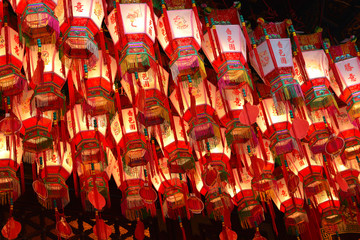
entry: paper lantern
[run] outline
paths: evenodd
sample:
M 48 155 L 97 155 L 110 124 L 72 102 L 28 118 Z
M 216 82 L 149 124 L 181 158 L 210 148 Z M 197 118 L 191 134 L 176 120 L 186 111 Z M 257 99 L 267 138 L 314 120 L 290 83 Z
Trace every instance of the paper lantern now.
M 303 233 L 306 229 L 306 225 L 308 221 L 307 214 L 303 208 L 304 200 L 304 194 L 302 188 L 302 183 L 299 181 L 299 185 L 294 193 L 289 192 L 289 182 L 286 182 L 285 178 L 283 177 L 276 181 L 277 188 L 274 189 L 274 193 L 273 200 L 275 204 L 279 210 L 285 213 L 285 224 L 288 232 L 294 235 Z
M 139 109 L 139 113 L 138 117 L 141 124 L 148 127 L 160 124 L 168 125 L 170 120 L 167 108 L 165 104 L 167 96 L 168 88 L 168 82 L 169 74 L 160 66 L 154 63 L 146 72 L 142 72 L 128 73 L 124 74 L 123 80 L 121 82 L 127 96 L 128 96 L 132 103 L 136 105 Z M 132 92 L 134 92 L 135 96 L 132 96 Z
M 238 213 L 240 221 L 242 228 L 251 228 L 255 227 L 255 222 L 260 224 L 261 222 L 265 220 L 264 212 L 262 207 L 256 199 L 256 196 L 252 188 L 251 182 L 252 178 L 247 172 L 245 168 L 241 169 L 243 170 L 232 169 L 233 175 L 235 179 L 235 195 L 231 196 L 233 200 L 238 207 Z
M 68 68 L 63 69 L 63 66 L 59 58 L 59 53 L 56 48 L 55 44 L 49 44 L 41 44 L 41 58 L 44 64 L 44 68 L 43 71 L 36 70 L 39 66 L 38 51 L 38 46 L 36 45 L 29 47 L 29 52 L 26 54 L 24 68 L 28 76 L 31 76 L 30 83 L 30 87 L 34 90 L 34 94 L 32 101 L 36 108 L 42 111 L 56 110 L 62 108 L 64 103 L 65 98 L 61 91 L 61 90 L 65 83 L 66 79 L 68 75 Z M 27 69 L 29 65 L 30 69 Z
M 115 45 L 121 52 L 119 61 L 121 72 L 125 73 L 126 72 L 132 73 L 136 72 L 144 72 L 150 68 L 155 61 L 155 54 L 153 46 L 155 39 L 155 28 L 154 21 L 157 22 L 157 18 L 154 14 L 152 8 L 152 2 L 150 7 L 147 3 L 129 3 L 116 5 L 115 8 L 108 16 L 107 26 L 113 41 Z
M 273 99 L 268 98 L 261 100 L 259 105 L 260 113 L 257 120 L 257 123 L 261 131 L 271 142 L 270 149 L 278 155 L 290 152 L 298 147 L 294 138 L 290 135 L 291 124 L 291 120 L 290 111 L 287 103 L 278 102 L 279 108 L 275 106 Z
M 104 136 L 107 128 L 107 120 L 106 115 L 100 115 L 93 117 L 83 112 L 81 105 L 76 104 L 73 109 L 69 110 L 66 115 L 69 133 L 71 140 L 73 155 L 73 163 L 78 175 L 80 179 L 81 195 L 82 203 L 84 208 L 90 210 L 94 208 L 100 210 L 105 206 L 105 200 L 107 200 L 109 206 L 109 198 L 108 181 L 111 174 L 105 171 L 108 167 L 106 156 L 106 149 L 108 145 L 107 141 Z M 99 202 L 100 205 L 95 206 L 93 202 Z
M 10 197 L 14 201 L 20 196 L 21 192 L 20 187 L 20 183 L 19 179 L 16 174 L 17 171 L 21 163 L 23 150 L 22 141 L 16 141 L 15 138 L 10 138 L 8 143 L 6 140 L 6 136 L 2 133 L 0 135 L 0 190 L 0 202 L 2 205 L 10 203 Z
M 99 32 L 104 16 L 104 7 L 102 1 L 94 0 L 89 1 L 85 0 L 73 0 L 69 1 L 64 1 L 64 8 L 59 10 L 58 17 L 60 25 L 60 29 L 63 37 L 59 47 L 63 53 L 59 56 L 66 65 L 70 65 L 70 59 L 84 59 L 88 60 L 88 65 L 91 66 L 96 63 L 97 59 L 99 59 L 98 52 L 98 47 L 95 41 L 94 36 Z
M 22 121 L 22 127 L 19 133 L 23 134 L 24 161 L 29 163 L 33 163 L 38 154 L 46 151 L 52 148 L 53 144 L 53 138 L 51 134 L 53 113 L 48 111 L 43 113 L 37 117 L 31 106 L 31 99 L 33 95 L 34 91 L 30 90 L 28 92 L 24 92 L 22 98 L 14 98 L 13 104 L 16 106 L 14 114 Z
M 171 94 L 170 99 L 175 108 L 185 121 L 188 122 L 189 128 L 188 134 L 191 139 L 195 141 L 200 141 L 206 139 L 210 142 L 211 147 L 216 145 L 220 139 L 220 131 L 218 126 L 212 117 L 215 105 L 216 89 L 214 85 L 201 79 L 191 79 L 190 76 L 188 82 L 179 82 L 178 89 Z
M 339 108 L 338 113 L 334 113 L 331 119 L 331 126 L 333 126 L 334 133 L 338 136 L 336 137 L 343 139 L 344 143 L 345 143 L 344 150 L 342 153 L 342 158 L 350 160 L 355 158 L 360 152 L 360 132 L 358 127 L 354 126 L 352 122 L 347 113 L 346 107 Z
M 30 38 L 35 39 L 52 36 L 51 35 L 55 32 L 58 37 L 60 32 L 59 26 L 59 22 L 56 16 L 54 11 L 57 5 L 58 0 L 36 0 L 32 1 L 20 0 L 12 0 L 9 1 L 12 6 L 14 10 L 19 16 L 19 23 L 21 27 L 21 31 L 25 34 Z
M 112 121 L 111 126 L 111 130 L 125 163 L 131 167 L 146 165 L 150 158 L 150 154 L 147 147 L 146 141 L 145 130 L 142 126 L 137 124 L 136 116 L 133 108 L 124 108 L 115 115 Z M 127 98 L 122 98 L 125 100 Z M 122 103 L 124 102 L 122 99 Z
M 169 167 L 172 172 L 178 172 L 180 173 L 194 168 L 194 159 L 192 155 L 192 151 L 188 141 L 189 141 L 186 132 L 188 127 L 179 116 L 174 116 L 173 119 L 175 131 L 174 132 L 171 126 L 164 127 L 163 129 L 157 128 L 155 130 L 157 142 L 161 144 L 160 145 L 166 156 L 168 156 L 168 161 Z
M 331 85 L 334 91 L 342 101 L 344 101 L 347 105 L 347 110 L 349 114 L 352 119 L 356 119 L 360 116 L 359 111 L 358 96 L 359 92 L 358 91 L 359 85 L 357 80 L 360 76 L 360 63 L 359 56 L 356 50 L 356 46 L 352 42 L 348 42 L 338 46 L 332 46 L 329 50 L 325 44 L 325 50 L 328 56 L 333 63 L 331 66 L 331 71 L 332 75 L 335 79 Z
M 19 35 L 15 30 L 8 26 L 6 21 L 3 28 L 1 28 L 0 43 L 0 88 L 4 96 L 10 96 L 19 94 L 23 89 L 26 81 L 24 76 L 21 73 L 22 63 L 24 54 L 24 50 L 21 46 Z
M 296 53 L 294 57 L 294 69 L 295 73 L 294 77 L 301 86 L 303 92 L 306 105 L 313 111 L 322 108 L 327 108 L 337 103 L 329 90 L 330 82 L 329 69 L 329 65 L 327 57 L 325 53 L 321 48 L 322 42 L 321 32 L 307 35 L 296 35 L 295 31 L 291 26 L 290 28 L 297 47 Z
M 49 150 L 38 155 L 41 161 L 37 161 L 38 175 L 45 185 L 47 193 L 47 198 L 45 199 L 38 197 L 39 202 L 45 207 L 49 209 L 59 208 L 63 208 L 70 202 L 69 191 L 66 181 L 72 172 L 73 164 L 71 156 L 71 149 L 70 144 L 64 142 L 60 142 L 60 151 L 62 152 L 57 152 L 56 146 Z M 66 151 L 64 151 L 64 144 L 66 144 Z
M 248 85 L 244 85 L 238 89 L 230 89 L 218 90 L 216 93 L 216 112 L 221 122 L 226 128 L 226 137 L 227 143 L 230 147 L 233 144 L 246 142 L 250 138 L 252 137 L 251 128 L 250 126 L 255 122 L 259 111 L 256 106 L 252 106 L 253 100 L 250 87 Z
M 245 67 L 247 63 L 246 41 L 242 30 L 238 13 L 236 8 L 231 8 L 229 9 L 225 9 L 213 11 L 208 17 L 211 21 L 212 28 L 209 27 L 209 21 L 207 17 L 205 18 L 207 31 L 203 38 L 202 44 L 202 48 L 218 75 L 218 84 L 220 88 L 236 88 L 244 84 L 253 85 Z
M 275 23 L 265 23 L 258 26 L 254 31 L 254 36 L 256 40 L 252 39 L 253 49 L 250 53 L 250 60 L 253 67 L 266 84 L 271 85 L 271 93 L 274 99 L 278 102 L 292 99 L 300 104 L 303 100 L 303 97 L 299 83 L 293 78 L 293 67 L 291 43 L 286 33 L 287 19 L 283 22 Z M 257 47 L 255 41 L 255 40 L 261 42 Z
M 187 210 L 185 209 L 187 204 L 186 202 L 188 193 L 186 182 L 186 178 L 185 174 L 179 173 L 172 173 L 168 166 L 168 158 L 159 158 L 159 171 L 156 173 L 151 175 L 151 181 L 155 188 L 163 197 L 159 196 L 160 200 L 160 205 L 163 211 L 163 215 L 167 217 L 173 219 L 177 219 L 179 215 L 181 217 L 185 216 Z
M 111 57 L 108 58 L 108 65 L 105 61 L 105 57 L 102 52 L 103 51 L 98 51 L 99 60 L 92 66 L 84 64 L 84 65 L 78 67 L 78 73 L 75 69 L 71 71 L 72 79 L 76 79 L 79 78 L 84 80 L 82 81 L 74 81 L 75 89 L 81 92 L 86 100 L 86 103 L 84 107 L 84 110 L 94 116 L 97 115 L 102 115 L 109 112 L 112 112 L 113 108 L 113 100 L 110 95 L 113 88 L 112 84 L 113 84 L 115 78 L 116 68 L 116 64 L 115 60 Z M 109 63 L 110 68 L 111 69 L 107 68 Z

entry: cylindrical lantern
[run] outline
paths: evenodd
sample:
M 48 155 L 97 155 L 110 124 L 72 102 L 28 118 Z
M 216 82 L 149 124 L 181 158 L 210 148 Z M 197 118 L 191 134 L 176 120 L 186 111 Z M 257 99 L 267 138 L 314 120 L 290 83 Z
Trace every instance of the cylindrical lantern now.
M 37 161 L 38 169 L 38 174 L 41 180 L 42 179 L 46 189 L 47 195 L 46 199 L 38 195 L 38 200 L 44 207 L 53 209 L 56 207 L 62 209 L 69 203 L 70 199 L 69 194 L 69 190 L 66 181 L 72 172 L 73 164 L 71 156 L 71 149 L 70 144 L 64 142 L 60 142 L 60 151 L 62 151 L 57 153 L 56 146 L 49 150 L 38 155 L 41 160 Z M 66 144 L 66 151 L 64 151 L 64 144 Z
M 271 86 L 271 90 L 274 100 L 279 101 L 292 100 L 296 101 L 300 104 L 303 100 L 303 97 L 299 83 L 293 78 L 293 65 L 291 44 L 290 40 L 287 36 L 286 28 L 288 24 L 288 19 L 283 22 L 279 22 L 275 23 L 271 22 L 258 25 L 253 34 L 255 39 L 253 39 L 253 49 L 250 53 L 250 58 L 252 65 L 265 83 Z M 255 40 L 260 44 L 259 46 L 256 46 Z
M 168 111 L 165 105 L 168 89 L 168 82 L 169 74 L 160 66 L 156 63 L 152 63 L 150 68 L 145 72 L 140 72 L 136 71 L 133 73 L 128 73 L 124 74 L 123 80 L 121 82 L 122 86 L 130 100 L 138 107 L 139 111 L 138 119 L 140 123 L 147 127 L 156 125 L 161 124 L 168 125 L 170 121 Z M 136 96 L 132 96 L 132 92 L 133 90 Z
M 8 143 L 6 137 L 2 132 L 0 135 L 0 190 L 0 201 L 1 205 L 10 203 L 10 197 L 15 201 L 21 194 L 19 177 L 18 179 L 16 173 L 21 163 L 23 150 L 23 145 L 21 141 L 16 141 L 15 138 L 10 138 Z
M 332 61 L 335 63 L 332 65 L 332 74 L 336 81 L 332 82 L 332 87 L 334 91 L 338 96 L 342 100 L 347 104 L 347 110 L 349 114 L 352 119 L 356 119 L 360 116 L 359 91 L 359 87 L 358 80 L 360 77 L 360 60 L 354 43 L 350 41 L 346 43 L 338 46 L 332 46 L 329 50 L 325 49 L 328 54 L 330 49 L 329 58 L 331 55 Z
M 64 103 L 65 98 L 61 91 L 62 88 L 65 83 L 68 73 L 68 68 L 63 69 L 63 66 L 59 58 L 59 53 L 56 48 L 55 44 L 48 43 L 50 44 L 42 44 L 41 49 L 41 58 L 44 64 L 44 68 L 42 72 L 36 70 L 39 64 L 38 53 L 38 45 L 31 46 L 27 49 L 31 50 L 26 54 L 24 68 L 28 76 L 31 76 L 30 82 L 30 86 L 34 91 L 34 95 L 32 99 L 36 108 L 42 111 L 55 110 L 62 108 Z M 30 69 L 27 69 L 29 65 Z
M 24 53 L 24 48 L 22 48 L 20 43 L 19 34 L 5 23 L 5 27 L 1 28 L 0 41 L 0 89 L 5 96 L 18 95 L 23 89 L 26 81 L 24 76 L 22 75 L 21 71 Z
M 278 155 L 290 152 L 298 147 L 294 137 L 291 136 L 290 131 L 292 125 L 291 120 L 290 110 L 287 102 L 278 102 L 279 107 L 276 107 L 273 98 L 261 99 L 259 105 L 260 113 L 257 120 L 257 123 L 261 131 L 271 142 L 270 149 Z
M 155 55 L 153 45 L 155 41 L 155 26 L 153 21 L 157 22 L 157 17 L 153 15 L 153 11 L 147 3 L 128 3 L 124 4 L 119 4 L 120 9 L 119 11 L 117 4 L 114 10 L 108 15 L 107 24 L 109 31 L 116 48 L 118 48 L 121 52 L 119 61 L 121 72 L 124 73 L 144 72 L 150 68 L 155 61 Z
M 192 150 L 188 143 L 188 138 L 186 134 L 187 126 L 179 116 L 174 116 L 173 118 L 175 130 L 174 132 L 170 126 L 165 129 L 157 128 L 155 129 L 157 142 L 161 144 L 160 145 L 165 154 L 168 158 L 169 162 L 168 163 L 170 168 L 172 172 L 183 172 L 194 168 L 194 159 L 192 155 Z
M 297 49 L 294 58 L 294 69 L 295 73 L 294 77 L 301 86 L 303 92 L 306 105 L 313 111 L 322 108 L 326 108 L 336 103 L 331 92 L 329 90 L 330 83 L 329 78 L 329 66 L 328 59 L 323 49 L 321 49 L 322 45 L 322 41 L 321 32 L 305 35 L 296 35 L 295 31 L 293 31 L 293 37 L 296 43 L 299 42 L 299 49 Z
M 246 40 L 242 31 L 237 8 L 231 8 L 229 9 L 221 9 L 211 12 L 209 16 L 205 19 L 207 32 L 204 35 L 202 43 L 202 48 L 218 75 L 218 83 L 220 88 L 236 88 L 244 84 L 253 85 L 245 67 L 247 63 Z M 213 27 L 209 28 L 209 18 L 212 26 Z
M 97 59 L 99 59 L 98 52 L 98 47 L 95 41 L 94 36 L 99 32 L 104 16 L 104 10 L 103 1 L 93 0 L 90 1 L 86 0 L 76 0 L 64 1 L 64 8 L 59 10 L 58 17 L 60 25 L 60 29 L 63 36 L 62 40 L 60 44 L 61 53 L 60 57 L 65 64 L 70 65 L 69 59 L 87 59 L 90 66 L 96 63 Z
M 59 26 L 59 22 L 54 12 L 58 2 L 57 0 L 37 0 L 33 1 L 21 0 L 13 0 L 9 1 L 17 15 L 20 15 L 19 22 L 22 32 L 32 39 L 42 38 L 51 36 L 55 32 L 58 37 L 60 32 Z
M 110 176 L 106 171 L 108 167 L 106 153 L 106 149 L 108 145 L 105 135 L 107 127 L 107 119 L 106 115 L 100 115 L 92 117 L 84 112 L 80 104 L 76 104 L 73 109 L 69 110 L 66 115 L 69 133 L 71 140 L 73 155 L 75 158 L 73 160 L 74 167 L 77 171 L 80 181 L 82 203 L 84 208 L 89 210 L 95 208 L 99 210 L 105 206 L 105 200 L 109 201 L 108 181 Z M 103 205 L 94 206 L 96 202 L 104 203 Z

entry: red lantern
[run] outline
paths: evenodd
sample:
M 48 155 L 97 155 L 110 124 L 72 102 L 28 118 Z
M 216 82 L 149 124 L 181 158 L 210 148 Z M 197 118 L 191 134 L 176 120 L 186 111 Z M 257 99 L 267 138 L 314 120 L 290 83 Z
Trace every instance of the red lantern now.
M 37 109 L 41 111 L 57 110 L 63 107 L 64 100 L 65 98 L 61 92 L 62 87 L 65 83 L 68 73 L 68 68 L 63 69 L 64 66 L 61 62 L 59 58 L 59 53 L 56 48 L 55 44 L 43 44 L 41 47 L 41 58 L 44 64 L 44 68 L 41 72 L 36 70 L 39 66 L 38 51 L 38 45 L 29 46 L 29 50 L 24 61 L 28 64 L 24 64 L 25 72 L 27 72 L 28 76 L 32 76 L 30 80 L 30 86 L 34 91 L 34 95 L 32 101 Z M 40 76 L 34 74 L 42 74 Z
M 15 11 L 19 16 L 19 23 L 21 27 L 21 31 L 26 34 L 29 38 L 36 39 L 51 36 L 55 32 L 58 37 L 60 32 L 59 26 L 59 22 L 54 12 L 58 1 L 54 0 L 34 0 L 30 1 L 24 0 L 11 0 L 10 3 Z
M 63 38 L 59 46 L 63 53 L 60 57 L 65 64 L 66 65 L 70 65 L 72 59 L 84 59 L 88 60 L 88 65 L 93 66 L 99 58 L 97 45 L 94 36 L 99 32 L 104 16 L 104 7 L 102 1 L 94 0 L 89 1 L 85 0 L 64 0 L 64 8 L 59 10 L 58 17 L 60 24 L 60 28 Z
M 5 96 L 10 96 L 19 94 L 23 89 L 26 81 L 24 77 L 21 73 L 22 63 L 24 54 L 24 50 L 21 46 L 19 35 L 15 30 L 8 26 L 5 21 L 5 25 L 2 29 L 1 27 L 0 42 L 0 89 Z

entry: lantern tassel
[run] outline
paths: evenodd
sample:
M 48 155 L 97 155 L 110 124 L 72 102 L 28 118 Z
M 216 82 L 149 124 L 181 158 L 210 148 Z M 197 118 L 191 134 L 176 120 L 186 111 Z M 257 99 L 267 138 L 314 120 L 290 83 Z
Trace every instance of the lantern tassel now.
M 185 229 L 184 229 L 180 215 L 178 217 L 180 227 L 182 232 L 183 240 L 186 240 L 186 236 Z
M 275 214 L 272 203 L 269 199 L 267 202 L 268 206 L 272 221 L 273 229 L 276 235 L 277 237 L 278 235 L 278 231 L 276 225 L 275 218 Z

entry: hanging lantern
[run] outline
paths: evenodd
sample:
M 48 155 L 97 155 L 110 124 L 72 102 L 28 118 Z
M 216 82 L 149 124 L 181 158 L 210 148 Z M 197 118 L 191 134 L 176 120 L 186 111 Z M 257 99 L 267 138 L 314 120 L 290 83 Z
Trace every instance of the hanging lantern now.
M 275 107 L 275 103 L 273 99 L 268 98 L 260 100 L 259 106 L 260 112 L 257 123 L 262 133 L 271 141 L 270 145 L 270 149 L 277 155 L 288 153 L 297 148 L 297 144 L 295 140 L 290 134 L 291 124 L 292 126 L 291 120 L 290 111 L 287 103 L 280 102 L 278 103 L 279 107 Z
M 1 28 L 0 43 L 0 89 L 3 95 L 8 96 L 16 95 L 20 94 L 24 87 L 26 81 L 24 77 L 21 72 L 22 64 L 24 53 L 24 49 L 20 46 L 21 44 L 19 37 L 19 35 L 15 30 L 8 26 L 6 20 L 3 28 Z
M 106 155 L 106 149 L 108 145 L 105 135 L 107 127 L 107 119 L 106 115 L 100 115 L 93 117 L 86 114 L 82 109 L 81 104 L 76 104 L 73 109 L 69 110 L 66 115 L 68 125 L 68 129 L 71 140 L 73 155 L 73 163 L 78 175 L 80 179 L 81 195 L 82 202 L 84 209 L 90 210 L 94 208 L 100 211 L 106 204 L 107 199 L 107 205 L 109 205 L 109 198 L 108 181 L 111 174 L 105 171 L 108 167 Z
M 355 45 L 353 42 L 348 42 L 338 46 L 333 46 L 328 49 L 326 45 L 324 45 L 326 53 L 330 59 L 331 63 L 331 73 L 335 80 L 331 85 L 334 91 L 341 100 L 347 104 L 347 110 L 349 114 L 352 119 L 357 119 L 360 115 L 358 99 L 358 78 L 360 78 L 360 63 L 359 54 Z
M 169 65 L 172 73 L 173 79 L 179 78 L 179 81 L 187 81 L 188 74 L 192 79 L 199 78 L 205 79 L 206 73 L 203 60 L 198 54 L 201 44 L 201 30 L 195 3 L 193 5 L 193 9 L 167 10 L 164 2 L 162 10 L 164 12 L 163 16 L 159 18 L 157 25 L 158 39 L 160 44 L 170 59 Z
M 203 38 L 202 45 L 202 49 L 211 63 L 217 73 L 219 89 L 230 88 L 237 88 L 243 84 L 246 84 L 252 87 L 252 83 L 245 66 L 247 64 L 246 41 L 241 26 L 240 20 L 238 16 L 238 10 L 234 7 L 229 9 L 217 9 L 216 11 L 212 11 L 209 16 L 205 18 L 206 26 L 206 33 Z M 210 18 L 212 27 L 209 26 L 209 18 Z
M 158 168 L 159 167 L 158 171 L 151 175 L 151 181 L 155 188 L 161 196 L 163 197 L 159 196 L 160 200 L 160 206 L 162 209 L 163 216 L 172 219 L 177 219 L 179 216 L 184 217 L 188 211 L 186 202 L 188 193 L 185 174 L 179 173 L 172 173 L 168 166 L 168 158 L 159 158 L 158 160 L 159 162 Z
M 127 108 L 119 109 L 118 113 L 114 117 L 111 124 L 111 130 L 116 142 L 122 157 L 126 165 L 133 167 L 137 166 L 144 165 L 148 162 L 150 158 L 150 154 L 147 147 L 146 139 L 149 136 L 144 134 L 148 131 L 142 127 L 144 126 L 137 124 L 136 116 L 134 112 L 134 108 Z M 123 96 L 121 103 L 124 104 L 126 100 L 129 104 L 129 100 L 124 96 Z M 119 159 L 121 157 L 118 155 Z
M 286 180 L 285 177 L 280 177 L 276 182 L 276 188 L 274 189 L 274 193 L 273 200 L 275 204 L 279 210 L 285 213 L 285 224 L 288 232 L 294 235 L 298 234 L 302 234 L 306 229 L 306 225 L 308 222 L 308 218 L 306 212 L 303 208 L 304 200 L 304 194 L 302 188 L 302 184 L 300 181 L 296 187 L 295 192 L 291 193 L 290 186 L 291 182 Z
M 53 144 L 53 139 L 51 134 L 52 124 L 52 112 L 43 112 L 40 116 L 36 116 L 36 114 L 33 110 L 31 106 L 31 99 L 33 95 L 34 91 L 30 90 L 28 92 L 24 92 L 22 98 L 14 98 L 14 106 L 17 106 L 14 113 L 19 119 L 22 123 L 22 127 L 19 133 L 23 134 L 24 161 L 28 163 L 33 163 L 36 158 L 37 160 L 37 155 L 48 150 L 52 148 Z
M 123 73 L 128 72 L 128 73 L 143 72 L 147 71 L 155 61 L 155 55 L 153 46 L 155 41 L 155 30 L 154 21 L 157 22 L 157 18 L 154 14 L 152 8 L 152 3 L 149 2 L 150 6 L 146 3 L 136 3 L 116 4 L 114 9 L 108 16 L 107 26 L 115 46 L 121 51 L 119 60 L 121 72 Z
M 238 207 L 238 213 L 240 221 L 242 228 L 254 228 L 256 223 L 260 223 L 265 220 L 264 212 L 262 207 L 256 199 L 256 197 L 252 188 L 251 182 L 252 178 L 247 172 L 245 168 L 241 169 L 243 170 L 232 169 L 235 180 L 235 194 L 232 198 L 234 202 Z
M 2 132 L 0 135 L 0 197 L 0 201 L 1 205 L 5 204 L 10 203 L 10 197 L 14 202 L 20 196 L 21 192 L 20 187 L 20 183 L 19 179 L 16 174 L 17 170 L 18 170 L 21 163 L 22 157 L 23 146 L 21 141 L 16 141 L 15 138 L 10 138 L 8 143 L 5 136 Z
M 60 153 L 53 149 L 57 149 L 55 146 L 51 149 L 38 155 L 41 160 L 37 162 L 38 168 L 38 174 L 40 178 L 44 184 L 47 192 L 47 199 L 42 198 L 42 196 L 38 196 L 39 202 L 45 207 L 49 209 L 53 209 L 57 207 L 62 209 L 69 203 L 70 199 L 69 194 L 69 190 L 66 181 L 72 172 L 73 163 L 71 157 L 71 149 L 70 144 L 64 142 L 60 142 Z M 64 144 L 66 144 L 66 151 L 64 151 Z
M 220 132 L 219 127 L 214 120 L 212 116 L 214 112 L 214 108 L 216 93 L 216 89 L 214 85 L 201 79 L 191 79 L 189 76 L 188 82 L 179 82 L 176 90 L 171 94 L 170 99 L 177 111 L 188 124 L 189 126 L 188 134 L 191 139 L 199 142 L 205 139 L 210 143 L 211 147 L 216 145 L 220 140 Z
M 112 112 L 114 107 L 113 99 L 111 98 L 110 94 L 113 88 L 112 84 L 113 84 L 115 78 L 116 68 L 116 63 L 114 59 L 110 56 L 108 59 L 109 62 L 105 62 L 105 58 L 102 51 L 98 51 L 99 60 L 92 66 L 85 64 L 81 66 L 79 65 L 77 71 L 71 71 L 72 77 L 74 79 L 81 78 L 80 82 L 74 81 L 75 89 L 82 93 L 86 101 L 86 103 L 83 107 L 85 111 L 89 113 L 93 116 L 98 115 L 102 115 L 109 112 Z M 111 68 L 109 70 L 108 64 Z M 78 78 L 77 75 L 81 75 Z
M 303 101 L 303 97 L 299 83 L 293 78 L 293 65 L 290 39 L 287 36 L 286 28 L 289 23 L 287 19 L 283 22 L 273 23 L 263 23 L 262 25 L 258 25 L 253 34 L 255 39 L 252 39 L 253 50 L 250 53 L 250 60 L 253 67 L 266 84 L 271 85 L 271 93 L 275 102 L 279 102 L 292 99 L 300 105 Z M 255 41 L 259 42 L 260 46 L 256 46 Z
M 175 130 L 174 132 L 170 126 L 165 129 L 156 128 L 156 138 L 159 143 L 161 143 L 161 149 L 165 152 L 165 156 L 168 156 L 169 160 L 168 164 L 171 172 L 176 172 L 181 173 L 188 170 L 193 169 L 195 166 L 191 148 L 188 143 L 188 139 L 186 134 L 187 126 L 179 116 L 174 116 L 173 118 Z
M 294 54 L 294 69 L 295 73 L 294 78 L 300 85 L 304 95 L 305 103 L 311 111 L 332 106 L 336 106 L 336 102 L 332 94 L 329 90 L 330 83 L 329 66 L 328 60 L 324 50 L 321 49 L 322 45 L 322 39 L 321 32 L 305 35 L 296 35 L 295 31 L 292 26 L 290 28 L 297 47 L 296 51 Z
M 216 93 L 216 112 L 221 122 L 226 128 L 226 140 L 228 145 L 230 146 L 234 143 L 241 143 L 245 142 L 252 137 L 251 126 L 255 122 L 259 112 L 258 108 L 256 106 L 252 106 L 253 100 L 250 87 L 248 85 L 244 85 L 238 89 L 225 89 L 222 91 L 218 90 Z
M 339 108 L 338 113 L 334 113 L 331 119 L 331 126 L 333 126 L 334 133 L 340 138 L 344 141 L 345 145 L 341 157 L 349 160 L 354 159 L 360 152 L 360 132 L 358 127 L 354 126 L 352 122 L 347 113 L 346 107 L 341 107 L 343 108 Z M 342 149 L 339 150 L 342 151 Z
M 60 25 L 60 30 L 63 36 L 62 40 L 59 47 L 61 51 L 60 57 L 65 64 L 69 67 L 71 59 L 84 59 L 88 60 L 88 65 L 93 66 L 99 58 L 98 51 L 98 47 L 95 41 L 94 36 L 99 32 L 104 16 L 104 7 L 102 1 L 94 0 L 89 1 L 87 0 L 64 0 L 64 8 L 58 10 L 58 17 Z
M 29 51 L 26 55 L 25 62 L 28 64 L 24 64 L 24 68 L 28 76 L 32 76 L 30 80 L 30 87 L 34 90 L 34 94 L 32 100 L 34 106 L 41 111 L 56 110 L 62 108 L 64 103 L 65 98 L 61 91 L 61 90 L 65 83 L 68 73 L 68 68 L 63 69 L 63 66 L 59 58 L 59 53 L 56 48 L 55 44 L 42 44 L 40 48 L 41 48 L 41 58 L 44 64 L 44 68 L 42 72 L 39 72 L 36 70 L 39 64 L 38 53 L 38 45 L 34 45 L 29 47 Z M 30 69 L 27 69 L 29 65 Z
M 145 72 L 126 73 L 121 82 L 126 94 L 134 105 L 138 106 L 139 112 L 138 118 L 141 124 L 148 127 L 160 124 L 165 125 L 169 125 L 169 114 L 165 104 L 167 96 L 168 86 L 168 80 L 169 76 L 167 72 L 160 66 L 155 63 L 153 63 L 149 69 Z M 134 91 L 135 95 L 136 96 L 132 96 L 132 91 Z
M 146 205 L 140 194 L 140 190 L 144 185 L 146 183 L 146 179 L 144 171 L 145 170 L 144 166 L 140 166 L 130 167 L 120 160 L 116 159 L 110 150 L 108 151 L 109 168 L 112 170 L 112 174 L 116 183 L 118 187 L 122 192 L 124 196 L 122 199 L 121 205 L 122 213 L 128 220 L 133 221 L 140 219 L 144 219 L 151 214 L 152 216 L 156 215 L 156 209 L 154 204 L 150 204 L 150 207 Z M 120 171 L 119 167 L 123 167 Z

